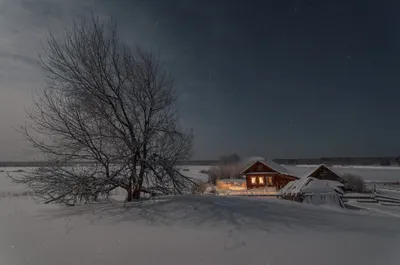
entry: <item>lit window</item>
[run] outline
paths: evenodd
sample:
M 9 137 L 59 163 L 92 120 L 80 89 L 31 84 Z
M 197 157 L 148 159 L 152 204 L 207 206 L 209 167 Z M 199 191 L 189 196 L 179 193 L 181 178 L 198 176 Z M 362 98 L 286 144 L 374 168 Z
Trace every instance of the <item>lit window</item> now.
M 251 182 L 252 184 L 256 184 L 256 177 L 251 177 Z
M 259 184 L 264 184 L 264 178 L 263 177 L 259 177 Z
M 273 185 L 272 178 L 273 177 L 268 177 L 267 179 L 268 185 Z

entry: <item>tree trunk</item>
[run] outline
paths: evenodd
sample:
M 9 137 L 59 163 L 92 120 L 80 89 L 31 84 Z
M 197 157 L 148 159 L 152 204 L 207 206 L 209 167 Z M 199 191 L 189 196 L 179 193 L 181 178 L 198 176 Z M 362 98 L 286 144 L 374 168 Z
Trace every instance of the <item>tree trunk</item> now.
M 141 166 L 139 174 L 138 181 L 135 188 L 133 192 L 133 195 L 134 199 L 140 199 L 141 193 L 144 177 L 145 172 L 146 168 L 144 163 L 142 162 L 141 161 Z
M 137 200 L 140 199 L 141 193 L 141 189 L 137 188 L 133 191 L 133 198 Z
M 129 181 L 128 188 L 126 189 L 127 193 L 127 197 L 126 200 L 127 202 L 131 202 L 133 199 L 132 185 L 132 181 L 130 179 Z
M 132 189 L 127 189 L 127 196 L 126 200 L 127 202 L 131 202 L 133 198 L 133 196 Z
M 143 177 L 144 175 L 141 171 L 140 173 L 139 180 L 134 190 L 133 191 L 133 198 L 139 200 L 141 196 L 141 192 L 143 183 Z

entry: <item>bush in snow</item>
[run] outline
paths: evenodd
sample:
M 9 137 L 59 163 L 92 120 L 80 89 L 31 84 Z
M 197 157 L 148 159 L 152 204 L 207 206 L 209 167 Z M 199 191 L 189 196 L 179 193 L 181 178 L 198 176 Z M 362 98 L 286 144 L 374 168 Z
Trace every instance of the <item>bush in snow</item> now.
M 354 174 L 345 174 L 344 177 L 347 181 L 347 182 L 345 185 L 345 189 L 348 190 L 355 192 L 364 192 L 366 191 L 365 184 L 364 180 L 359 176 Z

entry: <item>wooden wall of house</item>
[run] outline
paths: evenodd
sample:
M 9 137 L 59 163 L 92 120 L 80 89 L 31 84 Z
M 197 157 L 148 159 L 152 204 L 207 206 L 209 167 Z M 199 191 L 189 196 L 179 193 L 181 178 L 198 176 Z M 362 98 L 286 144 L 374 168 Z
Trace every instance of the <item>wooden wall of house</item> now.
M 290 182 L 296 180 L 296 178 L 289 176 L 281 174 L 280 174 L 276 176 L 275 181 L 275 185 L 278 190 L 279 190 L 285 186 Z
M 338 181 L 343 183 L 344 180 L 338 176 L 333 172 L 327 168 L 322 166 L 323 167 L 321 167 L 311 174 L 311 178 L 312 177 L 323 180 L 329 180 Z
M 291 181 L 295 180 L 296 178 L 288 176 L 278 173 L 273 173 L 269 174 L 263 174 L 257 175 L 253 174 L 249 175 L 246 175 L 246 179 L 247 189 L 259 188 L 267 186 L 272 187 L 276 187 L 278 190 L 282 188 L 288 183 Z M 253 184 L 251 180 L 252 177 L 256 177 L 257 184 Z M 263 180 L 264 184 L 259 184 L 259 180 L 260 176 Z
M 247 189 L 258 188 L 262 187 L 267 186 L 267 182 L 268 180 L 267 178 L 268 176 L 264 174 L 257 175 L 253 174 L 249 175 L 246 175 L 246 181 Z M 255 184 L 252 183 L 252 178 L 255 177 L 257 183 Z M 264 184 L 260 184 L 259 181 L 261 177 L 262 179 Z

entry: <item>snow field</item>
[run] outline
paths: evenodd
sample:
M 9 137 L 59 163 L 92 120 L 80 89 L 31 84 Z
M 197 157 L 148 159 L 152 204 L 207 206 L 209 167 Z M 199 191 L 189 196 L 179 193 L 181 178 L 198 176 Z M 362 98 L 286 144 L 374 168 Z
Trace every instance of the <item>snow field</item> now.
M 158 199 L 128 204 L 124 207 L 119 202 L 71 207 L 37 204 L 24 193 L 22 187 L 12 184 L 3 171 L 0 175 L 0 191 L 6 196 L 0 197 L 0 265 L 20 265 L 24 264 L 45 265 L 62 264 L 97 265 L 124 264 L 147 265 L 164 264 L 189 265 L 193 264 L 214 265 L 242 264 L 257 265 L 297 265 L 314 264 L 329 265 L 346 264 L 374 265 L 378 264 L 398 265 L 400 258 L 400 229 L 398 216 L 369 210 L 328 209 L 328 208 L 263 197 L 201 196 L 169 196 Z M 184 173 L 194 174 L 203 178 L 200 172 L 205 167 L 191 168 Z

